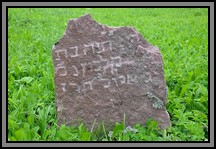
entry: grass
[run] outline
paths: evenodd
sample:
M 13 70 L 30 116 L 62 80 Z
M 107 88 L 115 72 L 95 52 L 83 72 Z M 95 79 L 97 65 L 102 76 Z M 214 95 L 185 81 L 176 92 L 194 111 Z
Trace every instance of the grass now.
M 125 8 L 120 9 L 114 8 L 70 8 L 66 9 L 52 8 L 9 8 L 8 13 L 8 141 L 35 141 L 39 140 L 50 141 L 66 140 L 71 141 L 171 141 L 201 141 L 208 140 L 208 36 L 208 10 L 204 8 L 143 8 L 139 9 Z M 82 123 L 79 127 L 61 125 L 57 125 L 56 107 L 54 89 L 54 72 L 51 49 L 53 44 L 63 35 L 68 19 L 77 18 L 89 12 L 97 22 L 111 26 L 132 26 L 143 35 L 146 40 L 151 44 L 159 47 L 163 56 L 165 77 L 168 88 L 168 98 L 167 109 L 171 117 L 172 126 L 166 130 L 160 130 L 155 121 L 149 120 L 146 126 L 142 126 L 139 124 L 125 128 L 124 122 L 116 124 L 112 131 L 108 131 L 103 125 L 94 131 L 88 131 Z

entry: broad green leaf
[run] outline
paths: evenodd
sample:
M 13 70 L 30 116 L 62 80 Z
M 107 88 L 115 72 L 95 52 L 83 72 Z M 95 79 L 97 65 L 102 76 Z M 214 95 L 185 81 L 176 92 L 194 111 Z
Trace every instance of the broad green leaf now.
M 84 133 L 83 131 L 80 135 L 80 140 L 83 141 L 90 141 L 90 137 L 91 133 L 86 131 Z
M 32 77 L 24 77 L 20 80 L 22 82 L 29 83 L 34 80 L 33 79 Z
M 119 133 L 122 133 L 124 129 L 124 124 L 119 124 L 121 123 L 116 122 L 116 124 L 114 128 L 113 135 L 115 135 Z
M 186 84 L 182 87 L 180 94 L 180 97 L 182 97 L 186 92 L 190 86 L 191 84 L 191 82 Z

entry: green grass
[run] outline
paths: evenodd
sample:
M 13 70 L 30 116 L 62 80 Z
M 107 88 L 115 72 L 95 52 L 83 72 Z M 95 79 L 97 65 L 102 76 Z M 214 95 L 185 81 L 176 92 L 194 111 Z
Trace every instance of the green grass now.
M 9 8 L 8 13 L 8 141 L 54 140 L 83 141 L 140 141 L 199 141 L 208 140 L 208 36 L 208 10 L 197 8 L 180 8 L 176 9 L 172 8 L 153 8 L 131 9 L 103 8 L 83 9 L 73 8 L 64 9 L 44 8 L 30 9 Z M 168 88 L 168 98 L 167 109 L 171 117 L 172 126 L 166 130 L 159 130 L 155 121 L 149 120 L 146 126 L 142 126 L 138 124 L 129 128 L 125 128 L 124 122 L 116 124 L 112 131 L 106 129 L 103 125 L 94 131 L 88 131 L 82 123 L 79 127 L 58 126 L 57 123 L 56 107 L 54 89 L 54 72 L 51 49 L 53 45 L 63 34 L 69 19 L 77 18 L 89 12 L 97 22 L 111 26 L 132 26 L 143 35 L 146 40 L 151 44 L 159 47 L 163 56 L 165 77 Z

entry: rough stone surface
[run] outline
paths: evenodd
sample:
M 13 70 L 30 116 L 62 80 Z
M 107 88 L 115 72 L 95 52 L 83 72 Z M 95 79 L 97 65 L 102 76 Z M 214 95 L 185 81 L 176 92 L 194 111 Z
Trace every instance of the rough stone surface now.
M 147 43 L 143 37 L 132 27 L 109 27 L 101 24 L 93 20 L 94 19 L 88 14 L 76 19 L 69 20 L 66 31 L 61 39 L 53 46 L 52 50 L 55 74 L 54 74 L 57 109 L 57 113 L 59 120 L 59 124 L 65 123 L 68 125 L 78 125 L 82 122 L 90 129 L 94 122 L 104 122 L 106 126 L 113 125 L 117 122 L 123 122 L 125 113 L 126 118 L 126 126 L 132 126 L 138 123 L 145 125 L 146 121 L 150 118 L 157 120 L 161 128 L 167 128 L 170 124 L 170 119 L 165 107 L 167 99 L 166 86 L 163 69 L 163 62 L 159 49 Z

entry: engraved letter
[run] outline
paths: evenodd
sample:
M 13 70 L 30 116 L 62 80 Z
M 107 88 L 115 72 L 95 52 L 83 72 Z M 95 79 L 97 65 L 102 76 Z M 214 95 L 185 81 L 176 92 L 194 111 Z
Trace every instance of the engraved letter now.
M 105 41 L 107 42 L 103 42 L 101 43 L 102 47 L 102 51 L 108 50 L 112 51 L 112 45 L 111 41 Z
M 95 47 L 94 47 L 97 51 L 95 52 L 99 54 L 103 52 L 104 52 L 104 48 L 101 48 L 101 44 L 96 42 L 94 43 Z
M 78 53 L 78 47 L 76 46 L 74 47 L 69 47 L 70 51 L 71 51 L 71 55 L 69 56 L 74 57 L 78 57 L 79 56 Z
M 78 75 L 78 70 L 76 66 L 73 65 L 72 68 L 74 68 L 75 72 L 74 74 L 73 72 L 73 76 L 78 76 L 79 74 Z
M 107 81 L 107 84 L 103 86 L 105 87 L 103 88 L 109 88 L 110 86 L 110 80 L 105 78 L 101 79 L 103 81 Z
M 105 88 L 109 88 L 110 86 L 110 80 L 106 78 L 102 78 L 102 74 L 99 74 L 99 78 L 101 81 L 105 81 L 106 83 L 106 84 L 102 86 Z
M 111 57 L 112 62 L 114 63 L 116 67 L 121 67 L 121 60 L 122 60 L 120 56 L 115 56 L 117 57 Z
M 55 70 L 55 73 L 57 73 L 59 69 L 62 69 L 64 71 L 59 74 L 61 76 L 66 76 L 67 74 L 66 68 L 64 64 L 64 62 L 59 63 L 61 64 L 57 64 L 57 66 Z
M 65 57 L 67 58 L 67 50 L 65 49 L 62 49 L 54 51 L 56 52 L 57 56 L 56 60 L 61 60 L 60 56 L 60 52 L 64 52 Z
M 93 70 L 96 72 L 101 71 L 101 68 L 100 61 L 92 61 L 95 65 L 96 63 L 96 67 L 98 67 Z
M 118 77 L 122 79 L 120 83 L 123 84 L 126 82 L 125 76 L 122 75 Z
M 127 84 L 132 84 L 132 82 L 137 83 L 137 75 L 128 75 L 127 73 Z
M 86 63 L 81 63 L 82 68 L 83 72 L 83 78 L 85 75 L 86 67 Z
M 80 86 L 75 83 L 71 83 L 70 81 L 69 85 L 73 86 L 77 86 L 77 87 L 76 91 L 80 94 L 81 93 L 80 88 Z
M 116 78 L 112 78 L 112 79 L 115 83 L 118 88 L 118 84 Z
M 85 49 L 84 47 L 84 54 L 86 55 L 88 50 L 92 50 L 93 54 L 94 52 L 94 43 L 90 43 L 92 44 L 84 45 Z
M 107 69 L 110 67 L 111 69 L 111 73 L 114 74 L 113 68 L 113 64 L 111 63 L 109 62 L 111 61 L 107 61 L 107 63 L 104 67 L 103 65 L 103 73 L 105 74 Z
M 146 72 L 145 77 L 144 79 L 146 80 L 144 80 L 147 84 L 147 82 L 152 81 L 151 76 L 149 72 Z
M 123 64 L 126 65 L 132 65 L 137 64 L 133 61 L 135 60 L 129 60 L 129 58 L 124 58 L 127 59 L 120 63 L 123 65 Z
M 104 58 L 100 55 L 97 56 L 99 57 L 101 62 L 107 62 L 107 59 L 102 59 Z
M 106 62 L 106 64 L 107 65 L 103 66 L 103 74 L 107 73 L 106 72 L 106 68 L 107 69 L 111 66 L 111 67 L 114 67 L 112 66 L 111 65 L 110 63 L 111 62 L 106 59 L 102 59 L 104 58 L 100 55 L 98 55 L 100 59 L 101 63 L 104 62 Z M 102 65 L 103 65 L 103 64 L 102 63 Z M 112 68 L 111 68 L 111 69 L 112 69 Z
M 86 92 L 84 91 L 88 90 L 88 89 L 87 89 L 89 85 L 89 89 L 89 90 L 92 90 L 93 89 L 92 84 L 92 83 L 94 80 L 93 78 L 93 80 L 85 82 L 83 82 L 83 91 Z
M 66 83 L 61 83 L 63 92 L 64 92 L 68 91 L 65 89 Z

